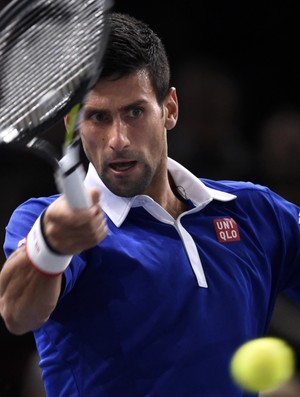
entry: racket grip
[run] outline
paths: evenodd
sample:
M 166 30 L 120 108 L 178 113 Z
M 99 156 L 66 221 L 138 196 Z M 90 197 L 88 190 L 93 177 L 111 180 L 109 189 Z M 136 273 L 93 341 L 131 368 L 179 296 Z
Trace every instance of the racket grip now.
M 79 160 L 78 161 L 78 156 L 75 148 L 70 147 L 62 158 L 59 162 L 58 177 L 57 183 L 59 188 L 66 197 L 70 207 L 76 209 L 87 208 L 91 206 L 91 199 L 84 185 L 84 178 L 85 174 L 83 166 Z

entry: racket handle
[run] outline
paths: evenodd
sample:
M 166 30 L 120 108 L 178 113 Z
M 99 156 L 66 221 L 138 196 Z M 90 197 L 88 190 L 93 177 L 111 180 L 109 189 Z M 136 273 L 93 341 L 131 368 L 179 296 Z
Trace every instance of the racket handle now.
M 91 200 L 86 189 L 84 185 L 84 177 L 85 175 L 83 166 L 79 160 L 78 152 L 76 147 L 71 147 L 67 149 L 66 153 L 59 162 L 58 174 L 57 183 L 60 190 L 64 193 L 71 208 L 79 209 L 83 208 L 87 208 L 91 206 Z

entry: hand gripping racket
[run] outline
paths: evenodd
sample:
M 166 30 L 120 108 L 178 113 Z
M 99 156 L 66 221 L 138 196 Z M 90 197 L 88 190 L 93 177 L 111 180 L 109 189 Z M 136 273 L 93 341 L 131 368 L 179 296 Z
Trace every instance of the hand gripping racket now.
M 104 0 L 12 0 L 0 13 L 0 144 L 13 144 L 37 151 L 54 165 L 58 188 L 65 194 L 70 206 L 74 208 L 85 208 L 91 204 L 83 183 L 84 171 L 80 161 L 80 140 L 78 130 L 81 106 L 87 93 L 96 83 L 101 72 L 101 61 L 104 53 L 109 32 L 107 17 L 113 2 Z M 70 122 L 66 129 L 66 136 L 63 152 L 63 157 L 59 160 L 50 143 L 40 138 L 47 129 L 57 123 L 66 113 L 70 113 Z

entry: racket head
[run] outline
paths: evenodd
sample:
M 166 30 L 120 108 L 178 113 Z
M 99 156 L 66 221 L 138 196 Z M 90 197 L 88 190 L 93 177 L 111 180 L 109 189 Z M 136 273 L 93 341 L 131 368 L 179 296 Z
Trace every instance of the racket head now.
M 0 13 L 0 143 L 26 143 L 58 122 L 77 102 L 82 102 L 85 95 L 96 83 L 101 72 L 101 60 L 103 56 L 108 38 L 109 30 L 107 14 L 112 7 L 112 2 L 107 0 L 12 0 Z

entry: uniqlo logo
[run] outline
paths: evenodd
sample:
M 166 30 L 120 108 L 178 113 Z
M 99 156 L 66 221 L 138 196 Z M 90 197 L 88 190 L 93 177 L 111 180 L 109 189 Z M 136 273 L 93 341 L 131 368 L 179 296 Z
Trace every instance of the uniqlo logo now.
M 233 218 L 222 218 L 218 219 L 214 219 L 214 221 L 213 221 L 218 240 L 218 241 L 223 243 L 226 242 L 233 242 L 240 241 L 240 236 L 237 223 L 235 222 Z

